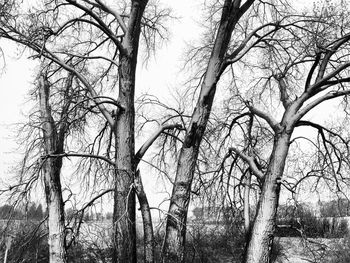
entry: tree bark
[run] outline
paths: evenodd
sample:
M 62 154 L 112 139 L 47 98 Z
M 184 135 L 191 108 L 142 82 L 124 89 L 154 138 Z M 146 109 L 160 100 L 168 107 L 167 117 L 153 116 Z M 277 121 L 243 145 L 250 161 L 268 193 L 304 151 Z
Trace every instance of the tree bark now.
M 273 148 L 267 171 L 264 178 L 264 181 L 253 226 L 252 227 L 250 237 L 247 243 L 244 263 L 266 263 L 270 262 L 270 258 L 273 241 L 273 236 L 275 228 L 276 216 L 279 198 L 281 179 L 284 169 L 289 147 L 291 133 L 284 130 L 276 134 Z
M 124 49 L 120 54 L 119 59 L 119 93 L 118 102 L 121 107 L 116 117 L 114 130 L 116 150 L 115 159 L 116 166 L 115 179 L 113 224 L 114 232 L 114 241 L 113 262 L 123 263 L 129 262 L 133 263 L 137 262 L 136 249 L 135 203 L 135 193 L 133 187 L 135 172 L 135 144 L 134 131 L 135 111 L 134 104 L 135 82 L 136 69 L 139 41 L 141 26 L 141 20 L 147 1 L 142 0 L 132 1 L 128 27 L 122 42 Z
M 136 238 L 135 215 L 135 194 L 132 187 L 134 180 L 134 155 L 135 149 L 134 144 L 134 118 L 135 114 L 134 107 L 134 95 L 135 73 L 136 65 L 132 66 L 128 57 L 122 57 L 120 63 L 119 75 L 120 79 L 119 96 L 119 102 L 123 108 L 118 114 L 115 127 L 116 139 L 116 153 L 115 157 L 116 163 L 115 183 L 114 202 L 114 214 L 113 218 L 115 238 L 114 239 L 114 262 L 136 262 Z
M 147 197 L 145 192 L 143 186 L 139 171 L 137 171 L 135 177 L 135 187 L 139 202 L 140 206 L 141 213 L 143 221 L 144 239 L 144 263 L 153 263 L 154 261 L 154 236 L 152 220 L 150 209 Z
M 49 244 L 49 258 L 50 262 L 65 263 L 67 262 L 65 244 L 65 230 L 64 207 L 61 188 L 60 175 L 62 164 L 62 157 L 51 158 L 47 157 L 43 159 L 43 167 L 42 169 L 44 177 L 45 190 L 48 213 L 48 218 L 49 236 L 48 240 Z M 63 141 L 58 140 L 58 136 L 55 124 L 51 114 L 51 109 L 49 103 L 49 84 L 45 76 L 41 74 L 39 81 L 39 95 L 42 124 L 44 147 L 44 151 L 46 156 L 53 153 L 58 154 L 62 153 L 63 147 Z
M 250 190 L 251 178 L 251 174 L 248 170 L 248 172 L 246 175 L 244 189 L 244 219 L 245 233 L 248 234 L 250 229 Z
M 236 0 L 232 1 L 226 0 L 222 10 L 222 14 L 214 45 L 212 51 L 201 88 L 200 94 L 189 125 L 180 154 L 177 166 L 177 170 L 168 212 L 165 237 L 162 250 L 162 262 L 166 263 L 177 262 L 183 262 L 185 253 L 185 240 L 187 216 L 190 198 L 191 187 L 200 144 L 206 128 L 210 113 L 216 90 L 216 87 L 221 75 L 225 68 L 224 62 L 233 30 L 240 17 L 254 1 L 246 1 L 248 6 L 244 6 L 244 12 L 240 6 L 240 1 Z

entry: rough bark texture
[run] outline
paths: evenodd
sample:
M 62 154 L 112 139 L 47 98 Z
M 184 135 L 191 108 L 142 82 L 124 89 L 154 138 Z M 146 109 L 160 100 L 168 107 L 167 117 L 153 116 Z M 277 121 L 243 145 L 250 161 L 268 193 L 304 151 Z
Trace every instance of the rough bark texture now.
M 50 262 L 61 263 L 66 263 L 65 237 L 64 210 L 60 178 L 60 173 L 62 165 L 62 157 L 57 157 L 55 158 L 44 158 L 43 169 L 45 188 L 46 199 L 48 211 L 49 243 L 49 258 Z M 39 83 L 39 89 L 40 109 L 41 113 L 45 155 L 52 154 L 59 154 L 63 152 L 63 141 L 59 140 L 55 124 L 51 114 L 51 109 L 49 103 L 49 86 L 48 82 L 44 76 L 40 76 Z
M 245 179 L 244 194 L 244 219 L 245 233 L 249 233 L 250 229 L 250 190 L 251 178 L 251 174 L 252 173 L 248 172 Z
M 153 230 L 152 219 L 149 205 L 147 197 L 145 192 L 143 186 L 139 171 L 138 170 L 135 176 L 135 187 L 140 206 L 141 213 L 143 221 L 144 239 L 144 263 L 153 263 L 154 261 L 154 235 Z
M 217 83 L 224 69 L 224 59 L 233 30 L 242 13 L 240 6 L 240 1 L 232 1 L 226 0 L 223 7 L 220 23 L 211 55 L 201 88 L 200 94 L 190 122 L 180 154 L 178 162 L 176 176 L 174 184 L 167 218 L 165 239 L 163 244 L 162 253 L 162 262 L 166 263 L 177 262 L 183 262 L 185 253 L 185 240 L 187 217 L 192 182 L 200 144 L 207 125 L 216 89 Z
M 134 78 L 131 67 L 130 62 L 128 58 L 121 58 L 120 73 L 119 72 L 120 82 L 120 86 L 119 101 L 123 108 L 119 114 L 116 121 L 116 174 L 115 183 L 114 206 L 114 230 L 115 236 L 114 240 L 115 244 L 114 258 L 114 262 L 136 262 L 135 229 L 135 195 L 132 186 L 134 179 L 134 167 L 133 163 L 134 149 Z
M 115 123 L 116 163 L 115 184 L 113 225 L 114 229 L 114 241 L 113 262 L 123 263 L 128 262 L 134 263 L 137 261 L 136 254 L 136 237 L 135 214 L 135 194 L 133 188 L 135 169 L 134 156 L 135 152 L 134 131 L 135 110 L 134 105 L 135 79 L 141 20 L 147 1 L 132 1 L 128 29 L 124 37 L 122 42 L 124 49 L 119 58 L 119 94 L 118 101 L 121 108 L 118 114 Z
M 251 235 L 246 248 L 245 263 L 266 263 L 270 262 L 270 257 L 273 240 L 273 236 L 275 228 L 275 222 L 280 190 L 280 181 L 283 173 L 288 152 L 291 133 L 284 130 L 275 135 L 274 145 L 266 174 L 265 174 L 263 186 L 260 199 L 258 205 L 256 216 L 251 231 Z

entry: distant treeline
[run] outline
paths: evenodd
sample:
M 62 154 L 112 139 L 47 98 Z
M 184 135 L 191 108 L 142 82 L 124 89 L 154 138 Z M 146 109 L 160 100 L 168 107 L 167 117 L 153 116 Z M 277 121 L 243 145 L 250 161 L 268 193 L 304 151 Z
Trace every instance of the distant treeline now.
M 28 205 L 23 205 L 20 207 L 14 207 L 13 205 L 7 204 L 0 206 L 0 219 L 6 220 L 10 218 L 14 220 L 40 220 L 44 219 L 47 214 L 46 208 L 43 208 L 42 204 L 38 204 L 31 201 Z M 112 212 L 102 213 L 92 211 L 88 211 L 84 213 L 83 221 L 87 221 L 104 220 L 108 220 L 112 219 Z M 75 217 L 77 211 L 73 210 L 72 208 L 68 208 L 65 212 L 65 216 L 68 221 Z
M 350 216 L 350 201 L 344 198 L 340 198 L 322 202 L 318 202 L 316 207 L 311 207 L 307 204 L 302 203 L 297 205 L 280 205 L 278 209 L 278 218 L 282 219 L 295 218 L 301 217 L 303 214 L 310 213 L 318 217 L 323 217 L 321 218 L 330 217 L 346 217 Z
M 297 236 L 304 235 L 313 238 L 340 238 L 346 236 L 349 232 L 348 220 L 344 218 L 350 216 L 350 202 L 346 199 L 339 199 L 337 200 L 332 200 L 324 202 L 318 202 L 317 206 L 313 208 L 306 204 L 292 205 L 282 205 L 278 208 L 277 231 L 276 236 Z
M 33 220 L 41 220 L 46 216 L 46 212 L 43 209 L 42 204 L 37 204 L 33 202 L 29 203 L 20 207 L 14 207 L 13 205 L 7 204 L 0 206 L 0 219 L 8 219 L 10 218 L 16 220 L 26 220 L 24 219 Z

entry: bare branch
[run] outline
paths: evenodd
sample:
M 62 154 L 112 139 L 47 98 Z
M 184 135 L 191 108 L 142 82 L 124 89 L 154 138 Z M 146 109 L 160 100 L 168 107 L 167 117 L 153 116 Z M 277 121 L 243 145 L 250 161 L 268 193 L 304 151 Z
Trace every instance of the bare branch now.
M 274 32 L 279 28 L 277 23 L 269 23 L 261 26 L 252 31 L 241 43 L 227 58 L 226 61 L 227 64 L 232 64 L 238 61 L 251 49 L 256 45 L 263 40 L 263 38 Z M 256 37 L 257 36 L 257 32 L 264 28 L 269 26 L 275 26 L 275 28 L 262 36 L 259 37 L 252 45 L 248 46 L 247 45 L 250 40 L 255 36 Z M 240 56 L 239 53 L 243 50 L 244 50 Z
M 153 143 L 159 136 L 162 133 L 166 130 L 175 129 L 183 129 L 182 125 L 180 124 L 170 124 L 168 125 L 164 125 L 160 127 L 159 128 L 141 147 L 138 151 L 135 156 L 135 166 L 137 167 L 140 161 L 146 152 Z
M 279 75 L 275 75 L 274 77 L 278 83 L 278 87 L 280 91 L 280 99 L 285 109 L 287 109 L 290 105 L 292 102 L 288 94 L 287 90 L 287 86 L 286 82 L 284 78 L 284 76 Z
M 100 198 L 106 194 L 114 191 L 114 188 L 110 189 L 108 189 L 97 195 L 93 198 L 87 203 L 78 211 L 76 212 L 82 212 L 87 208 L 90 206 L 92 206 L 96 200 Z
M 114 10 L 106 5 L 103 1 L 99 0 L 96 0 L 96 2 L 100 5 L 103 10 L 111 14 L 116 18 L 124 33 L 128 32 L 127 31 L 127 28 L 121 16 Z
M 316 82 L 320 82 L 324 76 L 326 69 L 327 66 L 333 54 L 337 51 L 339 47 L 348 41 L 349 41 L 350 38 L 350 34 L 347 34 L 342 38 L 338 40 L 330 47 L 326 49 L 327 51 L 323 59 L 322 60 L 317 77 L 316 78 Z
M 330 80 L 330 79 L 334 77 L 342 71 L 349 67 L 350 67 L 350 62 L 346 63 L 345 63 L 338 67 L 333 71 L 321 79 L 319 80 L 313 85 L 310 88 L 311 91 L 314 91 L 318 89 L 327 84 Z
M 321 103 L 327 100 L 332 99 L 338 97 L 345 96 L 350 94 L 350 90 L 343 90 L 341 91 L 331 91 L 320 97 L 311 102 L 300 110 L 295 116 L 294 119 L 294 121 L 298 121 L 299 120 L 307 113 L 312 109 Z
M 249 108 L 250 112 L 259 117 L 265 120 L 270 126 L 275 132 L 279 126 L 279 123 L 269 114 L 258 109 L 253 106 L 248 102 L 246 102 L 247 107 Z
M 264 178 L 264 174 L 263 173 L 257 166 L 254 160 L 254 158 L 245 154 L 236 148 L 235 147 L 231 147 L 229 150 L 234 152 L 249 165 L 250 168 L 254 175 L 258 177 L 259 179 L 263 179 Z
M 98 107 L 101 112 L 104 116 L 111 127 L 113 127 L 115 122 L 113 117 L 105 107 L 103 103 L 100 103 L 99 97 L 97 93 L 93 87 L 89 83 L 86 79 L 85 77 L 72 67 L 68 65 L 56 56 L 51 52 L 47 50 L 44 51 L 43 56 L 44 56 L 58 64 L 68 71 L 74 74 L 84 85 L 88 90 Z
M 310 121 L 302 120 L 301 120 L 296 123 L 296 127 L 301 126 L 309 126 L 314 128 L 320 131 L 320 130 L 324 130 L 335 137 L 337 137 L 346 145 L 348 145 L 349 142 L 348 142 L 341 136 L 337 133 L 332 131 L 332 130 L 326 128 L 319 124 L 314 123 Z
M 126 54 L 126 53 L 125 49 L 123 45 L 118 39 L 116 36 L 104 22 L 90 9 L 78 3 L 74 0 L 65 0 L 69 3 L 73 5 L 82 10 L 88 14 L 100 25 L 100 29 L 109 36 L 114 43 L 115 43 L 118 48 L 120 52 Z
M 115 163 L 109 159 L 103 156 L 91 154 L 77 153 L 63 153 L 61 154 L 48 154 L 41 157 L 43 159 L 49 158 L 64 157 L 79 157 L 90 158 L 99 159 L 104 161 L 113 166 L 115 166 Z
M 317 67 L 321 57 L 321 55 L 322 54 L 318 53 L 317 52 L 315 60 L 308 74 L 307 79 L 305 85 L 305 91 L 307 91 L 309 89 L 310 85 L 311 79 L 316 68 Z

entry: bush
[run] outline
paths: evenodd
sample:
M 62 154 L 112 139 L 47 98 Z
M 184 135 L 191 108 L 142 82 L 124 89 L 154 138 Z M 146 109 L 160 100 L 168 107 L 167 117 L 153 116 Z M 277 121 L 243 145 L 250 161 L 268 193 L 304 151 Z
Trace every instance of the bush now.
M 34 223 L 28 222 L 23 223 L 16 223 L 14 234 L 13 232 L 14 237 L 11 243 L 11 246 L 8 252 L 8 263 L 31 262 L 44 263 L 49 262 L 48 257 L 48 247 L 46 231 L 45 227 L 37 227 Z M 5 251 L 6 248 L 4 244 L 2 247 L 2 251 Z
M 189 232 L 187 240 L 186 262 L 200 263 L 219 262 L 224 258 L 228 258 L 228 262 L 241 262 L 245 244 L 245 237 L 238 225 L 206 224 L 197 222 L 196 225 L 193 225 Z
M 110 260 L 112 253 L 111 249 L 102 249 L 97 246 L 92 245 L 86 246 L 85 247 L 82 243 L 78 243 L 74 245 L 67 251 L 68 262 L 71 263 L 83 263 L 110 262 Z
M 243 230 L 243 226 L 241 222 L 233 222 L 229 224 L 219 224 L 215 225 L 202 223 L 203 224 L 198 223 L 192 227 L 191 236 L 188 235 L 187 249 L 186 254 L 186 262 L 196 263 L 227 262 L 238 263 L 242 262 L 246 242 L 246 238 Z M 271 262 L 282 262 L 280 261 L 284 256 L 284 250 L 278 239 L 275 239 L 272 247 Z
M 11 233 L 14 237 L 11 243 L 10 249 L 8 252 L 8 263 L 22 263 L 24 262 L 49 263 L 49 251 L 47 233 L 47 228 L 43 225 L 39 227 L 34 223 L 29 221 L 24 221 L 19 223 L 15 221 L 15 226 Z M 84 263 L 109 262 L 111 257 L 111 251 L 107 248 L 101 248 L 96 244 L 91 241 L 87 242 L 80 240 L 74 243 L 67 251 L 68 262 L 73 263 Z M 5 255 L 5 244 L 3 243 L 0 247 L 1 255 Z M 4 261 L 3 257 L 0 256 L 0 262 Z
M 286 257 L 283 246 L 281 244 L 277 238 L 275 238 L 273 244 L 271 254 L 271 262 L 277 262 L 275 263 L 283 262 L 282 259 L 286 258 Z

